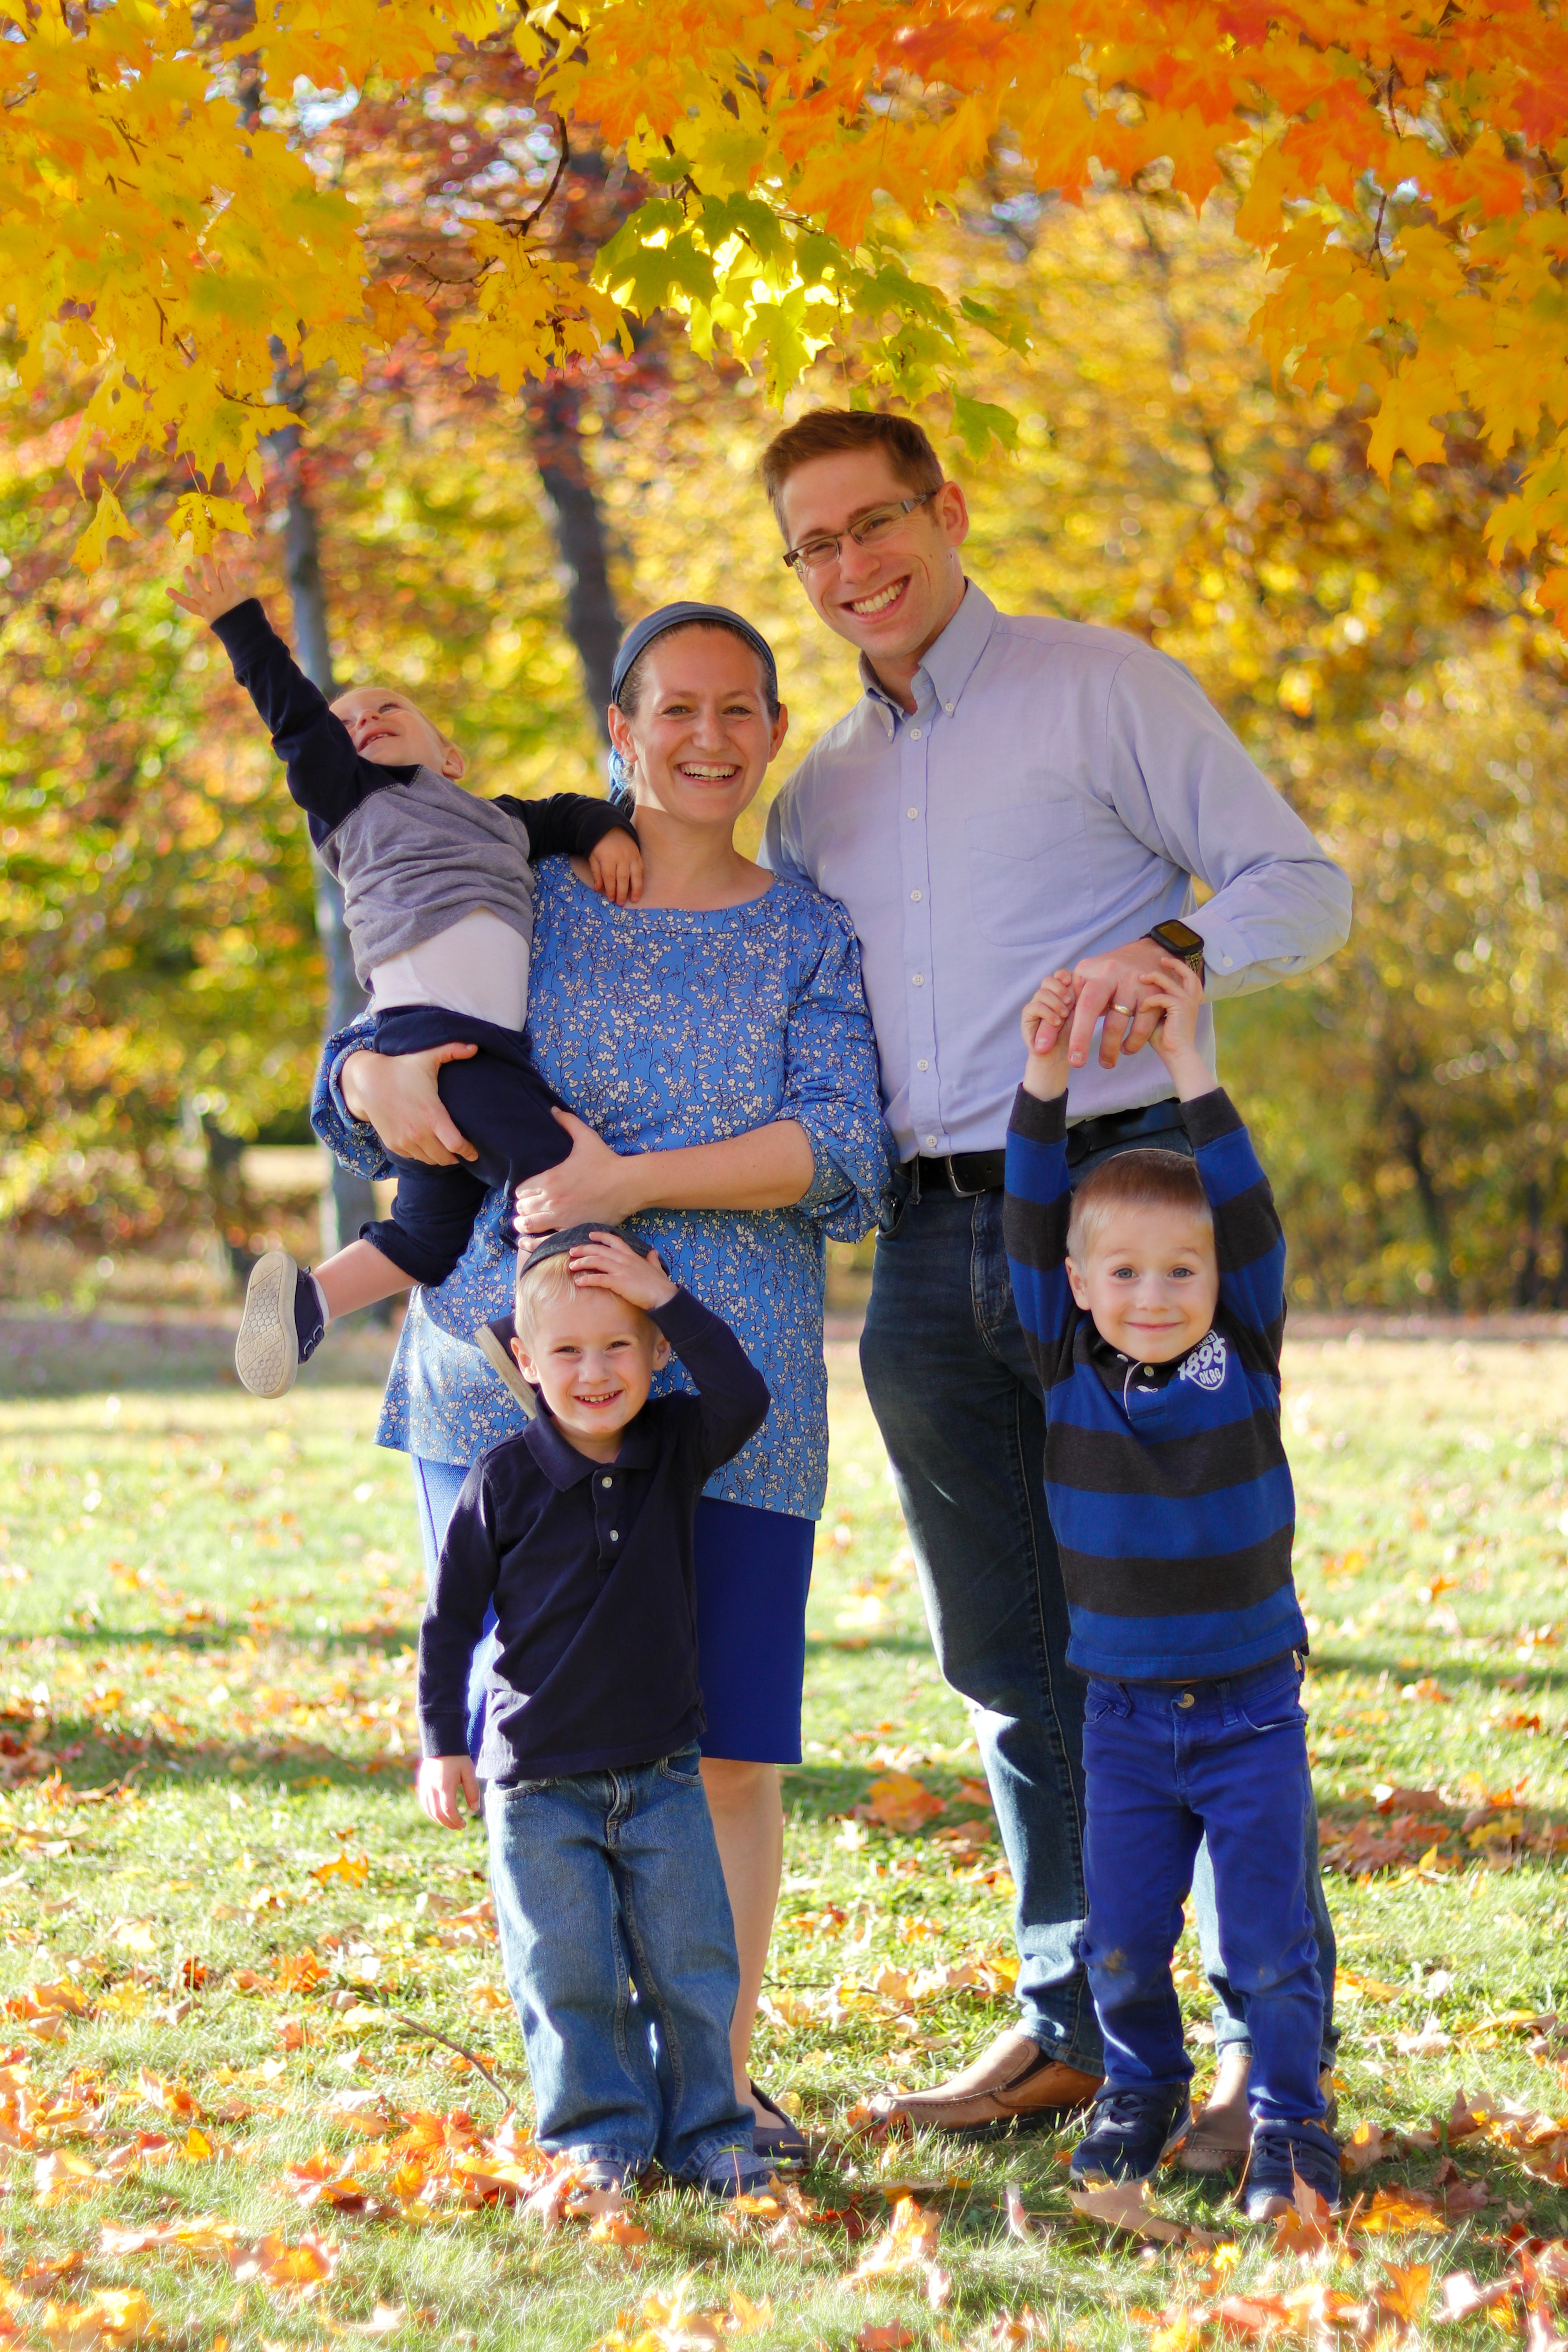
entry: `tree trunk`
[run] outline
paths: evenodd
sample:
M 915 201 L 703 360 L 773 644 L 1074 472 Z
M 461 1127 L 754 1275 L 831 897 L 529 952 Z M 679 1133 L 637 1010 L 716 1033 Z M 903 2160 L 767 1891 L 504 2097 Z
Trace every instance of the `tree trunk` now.
M 1424 1122 L 1415 1108 L 1405 1097 L 1396 1097 L 1394 1107 L 1394 1124 L 1398 1148 L 1411 1171 L 1436 1261 L 1436 1277 L 1439 1296 L 1446 1308 L 1457 1313 L 1460 1301 L 1451 1262 L 1451 1240 L 1447 1209 L 1426 1157 L 1426 1135 Z
M 287 498 L 285 552 L 298 659 L 303 671 L 329 699 L 335 694 L 320 560 L 320 536 L 315 512 L 300 471 L 300 427 L 291 425 L 268 437 L 268 446 L 282 470 Z M 354 974 L 340 885 L 313 853 L 315 920 L 327 973 L 327 1034 L 342 1028 L 363 1011 L 368 1001 Z M 346 1245 L 376 1213 L 370 1181 L 334 1161 L 321 1203 L 321 1247 L 327 1256 Z M 279 390 L 298 408 L 302 389 L 296 381 Z
M 581 661 L 585 696 L 601 740 L 609 743 L 606 711 L 610 699 L 613 662 L 623 631 L 609 578 L 604 520 L 588 469 L 580 426 L 581 394 L 574 380 L 558 371 L 552 371 L 542 386 L 530 397 L 526 412 L 531 448 L 549 506 L 567 589 L 566 625 Z

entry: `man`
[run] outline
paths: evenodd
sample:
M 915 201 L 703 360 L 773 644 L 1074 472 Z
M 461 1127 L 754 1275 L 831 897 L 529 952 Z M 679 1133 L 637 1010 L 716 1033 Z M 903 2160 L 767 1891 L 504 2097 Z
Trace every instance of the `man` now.
M 879 1239 L 861 1362 L 915 1549 L 932 1638 L 944 1676 L 968 1701 L 1017 1892 L 1018 2023 L 948 2084 L 880 2104 L 913 2123 L 963 2129 L 1058 2118 L 1091 2097 L 1103 2074 L 1100 2040 L 1082 1967 L 1082 1684 L 1065 1668 L 1068 1613 L 1043 1493 L 1044 1408 L 1014 1307 L 1001 1227 L 1005 1131 L 1019 1070 L 1018 1014 L 1044 972 L 1066 965 L 1078 982 L 1068 1102 L 1075 1174 L 1118 1148 L 1188 1148 L 1165 1070 L 1144 1047 L 1159 1012 L 1142 1008 L 1140 979 L 1164 947 L 1203 971 L 1209 998 L 1242 992 L 1310 968 L 1344 942 L 1350 887 L 1179 665 L 1124 634 L 1062 620 L 1004 617 L 962 570 L 967 507 L 918 425 L 892 415 L 824 409 L 808 414 L 772 441 L 761 469 L 793 565 L 818 617 L 859 651 L 863 698 L 809 753 L 769 814 L 765 859 L 841 899 L 857 927 L 902 1184 L 900 1212 Z M 1227 2004 L 1220 2084 L 1245 2147 L 1246 2029 L 1234 1996 Z M 1210 1974 L 1224 2002 L 1209 1879 L 1196 1890 Z M 1309 1877 L 1329 1980 L 1333 1945 L 1317 1873 L 1314 1822 Z M 1213 1063 L 1213 1014 L 1205 1005 L 1198 1043 Z M 1196 908 L 1194 877 L 1214 894 Z

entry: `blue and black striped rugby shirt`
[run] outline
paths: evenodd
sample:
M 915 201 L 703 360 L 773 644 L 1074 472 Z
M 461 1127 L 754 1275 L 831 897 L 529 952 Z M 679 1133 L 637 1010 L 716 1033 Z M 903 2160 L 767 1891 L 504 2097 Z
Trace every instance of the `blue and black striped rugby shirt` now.
M 1005 1228 L 1013 1286 L 1026 1340 L 1044 1389 L 1047 1416 L 1046 1490 L 1070 1612 L 1068 1663 L 1083 1673 L 1121 1680 L 1184 1682 L 1238 1674 L 1307 1644 L 1307 1631 L 1291 1579 L 1294 1493 L 1280 1433 L 1279 1351 L 1284 1320 L 1285 1240 L 1268 1184 L 1239 1115 L 1222 1088 L 1180 1107 L 1214 1217 L 1220 1294 L 1211 1331 L 1181 1359 L 1148 1369 L 1110 1347 L 1073 1298 L 1065 1268 L 1070 1204 L 1065 1097 L 1044 1102 L 1019 1089 L 1007 1137 Z

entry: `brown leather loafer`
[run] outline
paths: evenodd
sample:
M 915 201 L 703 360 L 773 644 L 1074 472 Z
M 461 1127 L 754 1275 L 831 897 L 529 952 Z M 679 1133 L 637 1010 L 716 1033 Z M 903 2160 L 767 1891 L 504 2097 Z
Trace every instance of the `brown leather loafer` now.
M 868 2103 L 879 2119 L 917 2127 L 965 2132 L 994 2132 L 1020 2121 L 1054 2126 L 1091 2103 L 1103 2077 L 1074 2068 L 1051 2057 L 1019 2028 L 1004 2032 L 969 2067 L 929 2091 L 876 2095 Z

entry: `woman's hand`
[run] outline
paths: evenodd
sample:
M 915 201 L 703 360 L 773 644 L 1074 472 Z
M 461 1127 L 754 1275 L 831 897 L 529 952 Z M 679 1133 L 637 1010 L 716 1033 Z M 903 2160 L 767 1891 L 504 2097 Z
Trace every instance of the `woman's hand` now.
M 570 1157 L 517 1187 L 516 1221 L 520 1233 L 539 1235 L 589 1223 L 619 1223 L 643 1205 L 637 1178 L 639 1160 L 655 1155 L 617 1156 L 594 1131 L 572 1113 L 557 1108 L 552 1114 L 573 1138 Z
M 344 1101 L 354 1118 L 374 1128 L 389 1154 L 436 1166 L 449 1166 L 458 1160 L 472 1160 L 478 1156 L 476 1148 L 461 1134 L 442 1103 L 436 1077 L 440 1067 L 449 1061 L 471 1057 L 478 1049 L 470 1044 L 455 1043 L 401 1056 L 383 1055 L 365 1048 L 356 1052 L 343 1064 L 339 1084 Z

